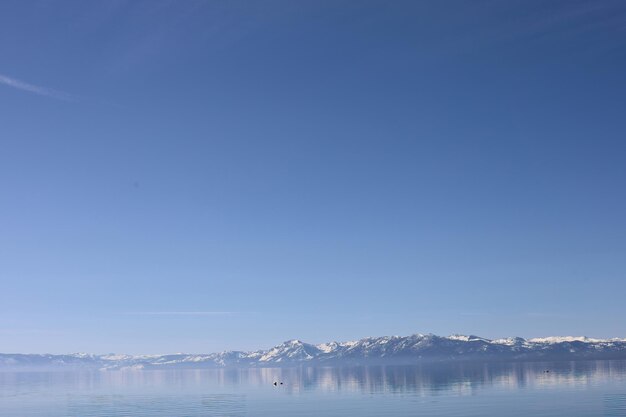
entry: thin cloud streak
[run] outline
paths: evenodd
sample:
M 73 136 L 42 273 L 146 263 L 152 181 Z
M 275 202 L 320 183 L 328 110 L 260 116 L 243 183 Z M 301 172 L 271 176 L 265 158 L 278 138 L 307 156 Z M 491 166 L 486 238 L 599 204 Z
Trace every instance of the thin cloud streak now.
M 20 90 L 43 96 L 49 97 L 61 100 L 70 101 L 76 101 L 75 97 L 67 93 L 60 91 L 27 83 L 4 75 L 0 74 L 0 84 L 1 84 Z
M 229 315 L 236 314 L 235 312 L 219 311 L 153 311 L 151 312 L 130 312 L 125 314 L 134 315 L 161 316 L 204 316 L 225 315 Z

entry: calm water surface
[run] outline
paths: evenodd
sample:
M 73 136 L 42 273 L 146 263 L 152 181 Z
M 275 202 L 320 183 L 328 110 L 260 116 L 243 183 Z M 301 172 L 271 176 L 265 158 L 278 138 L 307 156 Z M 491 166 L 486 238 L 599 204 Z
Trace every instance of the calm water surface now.
M 626 361 L 594 361 L 586 362 L 451 365 L 277 369 L 141 371 L 49 372 L 0 372 L 0 416 L 22 417 L 39 416 L 62 417 L 125 416 L 211 417 L 376 416 L 626 416 Z M 274 387 L 273 381 L 282 381 L 285 385 Z

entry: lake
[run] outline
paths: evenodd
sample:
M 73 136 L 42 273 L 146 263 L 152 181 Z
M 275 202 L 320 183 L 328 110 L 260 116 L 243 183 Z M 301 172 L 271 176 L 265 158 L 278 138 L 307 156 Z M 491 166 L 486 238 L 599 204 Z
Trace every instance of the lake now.
M 204 417 L 389 416 L 626 416 L 626 361 L 576 361 L 578 362 L 434 364 L 417 366 L 378 366 L 360 367 L 175 370 L 0 372 L 0 416 L 23 417 L 39 416 L 54 417 L 162 416 L 175 417 Z

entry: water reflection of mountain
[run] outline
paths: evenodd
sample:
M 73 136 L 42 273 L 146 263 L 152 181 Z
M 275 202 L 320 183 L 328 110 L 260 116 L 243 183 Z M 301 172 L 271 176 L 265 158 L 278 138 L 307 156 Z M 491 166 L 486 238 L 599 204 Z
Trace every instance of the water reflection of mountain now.
M 318 390 L 339 391 L 343 390 L 376 393 L 408 393 L 433 392 L 445 390 L 465 390 L 470 391 L 486 386 L 518 388 L 529 386 L 572 385 L 582 386 L 599 383 L 614 378 L 626 379 L 626 361 L 579 361 L 573 362 L 517 363 L 465 363 L 412 366 L 323 367 L 313 368 L 226 370 L 220 372 L 223 383 L 269 384 L 274 380 L 288 381 L 286 389 L 294 391 Z
M 140 370 L 69 372 L 0 372 L 0 386 L 18 386 L 38 380 L 44 385 L 69 386 L 81 389 L 95 389 L 108 386 L 123 386 L 140 390 L 148 388 L 175 387 L 184 391 L 214 388 L 239 391 L 258 388 L 279 389 L 293 394 L 311 392 L 349 392 L 373 394 L 382 393 L 420 395 L 435 395 L 442 393 L 471 394 L 483 388 L 513 389 L 539 387 L 587 387 L 609 382 L 626 381 L 626 361 L 571 361 L 573 362 L 461 363 L 431 364 L 408 366 L 311 367 L 287 368 L 231 368 L 196 370 Z M 284 381 L 284 386 L 273 387 L 273 381 Z
M 445 391 L 469 392 L 486 387 L 491 387 L 516 389 L 525 387 L 574 386 L 583 387 L 617 379 L 626 381 L 626 361 L 572 361 L 574 362 L 498 363 L 475 363 L 430 364 L 419 366 L 373 366 L 351 367 L 326 367 L 223 369 L 209 370 L 129 372 L 136 377 L 153 379 L 163 378 L 171 381 L 177 378 L 187 383 L 192 379 L 198 383 L 217 384 L 221 386 L 272 386 L 274 381 L 282 381 L 286 384 L 280 388 L 292 393 L 311 391 L 346 391 L 372 393 L 426 394 L 430 395 Z

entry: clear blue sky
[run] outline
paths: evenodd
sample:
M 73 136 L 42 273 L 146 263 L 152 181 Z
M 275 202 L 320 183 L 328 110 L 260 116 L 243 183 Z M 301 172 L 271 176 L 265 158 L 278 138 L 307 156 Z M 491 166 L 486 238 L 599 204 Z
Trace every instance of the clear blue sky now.
M 294 337 L 312 342 L 420 332 L 477 334 L 488 337 L 574 334 L 601 337 L 626 336 L 626 4 L 621 1 L 160 1 L 3 1 L 0 5 L 0 352 L 200 352 L 264 348 Z

